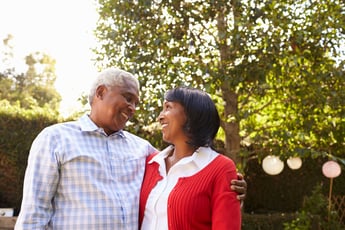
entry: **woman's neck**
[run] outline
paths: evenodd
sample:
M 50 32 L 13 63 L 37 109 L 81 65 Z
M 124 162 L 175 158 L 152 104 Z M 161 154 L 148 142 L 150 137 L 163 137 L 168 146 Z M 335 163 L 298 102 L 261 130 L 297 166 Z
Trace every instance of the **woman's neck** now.
M 165 159 L 165 161 L 167 173 L 173 165 L 174 165 L 183 158 L 186 157 L 193 155 L 197 148 L 189 145 L 187 144 L 183 144 L 185 145 L 180 145 L 176 146 L 176 144 L 172 149 L 168 155 Z

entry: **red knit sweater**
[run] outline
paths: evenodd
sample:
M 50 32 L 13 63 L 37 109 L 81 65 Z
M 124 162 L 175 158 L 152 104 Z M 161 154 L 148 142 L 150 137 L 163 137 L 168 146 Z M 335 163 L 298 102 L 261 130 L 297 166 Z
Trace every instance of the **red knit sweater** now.
M 208 230 L 212 229 L 219 230 L 236 230 L 241 229 L 241 216 L 240 203 L 236 198 L 237 193 L 230 189 L 230 181 L 237 178 L 235 163 L 231 160 L 223 155 L 219 155 L 203 169 L 194 175 L 189 177 L 180 178 L 168 198 L 168 230 Z M 143 219 L 146 203 L 150 192 L 162 177 L 158 174 L 159 163 L 153 162 L 150 164 L 146 163 L 146 170 L 141 190 L 139 216 L 139 223 L 141 227 Z M 147 163 L 154 156 L 148 156 Z

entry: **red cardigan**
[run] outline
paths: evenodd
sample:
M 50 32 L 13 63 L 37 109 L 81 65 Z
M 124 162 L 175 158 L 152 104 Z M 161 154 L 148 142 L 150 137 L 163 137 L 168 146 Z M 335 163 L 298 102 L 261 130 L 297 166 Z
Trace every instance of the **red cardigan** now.
M 236 167 L 233 161 L 223 155 L 219 155 L 203 169 L 193 176 L 180 178 L 168 198 L 168 230 L 196 230 L 207 230 L 211 229 L 220 230 L 237 230 L 241 229 L 241 213 L 240 202 L 236 199 L 237 193 L 230 189 L 230 181 L 237 178 Z M 152 155 L 147 158 L 146 169 L 140 195 L 139 224 L 141 226 L 143 220 L 145 208 L 149 194 L 158 181 L 162 179 L 158 172 L 159 164 L 155 162 L 149 163 L 153 156 Z

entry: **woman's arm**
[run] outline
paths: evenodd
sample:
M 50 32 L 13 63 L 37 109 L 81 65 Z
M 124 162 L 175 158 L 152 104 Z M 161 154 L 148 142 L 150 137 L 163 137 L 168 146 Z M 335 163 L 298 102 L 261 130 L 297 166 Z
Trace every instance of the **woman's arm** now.
M 238 194 L 233 190 L 229 186 L 229 181 L 235 180 L 237 177 L 236 169 L 234 163 L 232 162 L 226 165 L 220 172 L 217 176 L 216 181 L 214 186 L 214 190 L 212 198 L 212 229 L 219 230 L 241 230 L 241 206 L 240 202 L 237 198 Z

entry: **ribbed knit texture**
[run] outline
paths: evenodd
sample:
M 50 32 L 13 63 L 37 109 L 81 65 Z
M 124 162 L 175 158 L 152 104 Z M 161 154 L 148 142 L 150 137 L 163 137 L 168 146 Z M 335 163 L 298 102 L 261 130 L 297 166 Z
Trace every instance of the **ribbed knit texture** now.
M 241 216 L 240 203 L 236 198 L 237 194 L 230 189 L 230 181 L 237 178 L 236 169 L 235 165 L 232 160 L 222 155 L 218 155 L 212 162 L 199 172 L 190 177 L 180 178 L 176 185 L 170 194 L 168 200 L 168 226 L 169 230 L 210 230 L 208 229 L 224 230 L 241 229 Z M 150 192 L 161 178 L 158 171 L 159 165 L 155 162 L 146 165 L 146 171 L 141 191 L 139 220 L 141 225 L 148 196 Z M 153 157 L 151 155 L 147 162 Z

